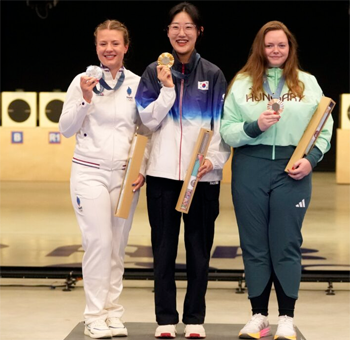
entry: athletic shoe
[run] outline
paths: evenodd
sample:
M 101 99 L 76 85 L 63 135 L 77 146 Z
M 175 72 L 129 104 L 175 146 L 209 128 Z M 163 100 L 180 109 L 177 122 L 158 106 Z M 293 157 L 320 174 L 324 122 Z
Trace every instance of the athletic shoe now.
M 254 314 L 248 323 L 243 327 L 239 333 L 239 338 L 242 339 L 259 339 L 263 337 L 270 336 L 270 334 L 271 336 L 269 323 L 267 317 L 259 313 L 260 314 Z
M 111 330 L 109 328 L 104 320 L 100 319 L 88 324 L 85 324 L 84 334 L 89 336 L 92 338 L 96 339 L 107 338 L 111 338 L 112 336 Z
M 122 321 L 118 318 L 117 317 L 107 318 L 106 323 L 107 325 L 111 331 L 113 337 L 123 337 L 128 335 L 128 333 L 127 329 L 124 325 Z
M 293 318 L 285 315 L 286 316 L 280 316 L 279 318 L 277 330 L 274 339 L 283 340 L 296 340 L 296 334 L 293 323 Z
M 184 330 L 185 338 L 188 339 L 202 339 L 206 337 L 205 329 L 204 329 L 203 325 L 199 324 L 188 324 L 190 325 L 186 325 Z
M 161 338 L 170 339 L 175 338 L 177 333 L 176 330 L 176 325 L 170 324 L 168 325 L 159 325 L 156 330 L 155 334 L 155 338 Z

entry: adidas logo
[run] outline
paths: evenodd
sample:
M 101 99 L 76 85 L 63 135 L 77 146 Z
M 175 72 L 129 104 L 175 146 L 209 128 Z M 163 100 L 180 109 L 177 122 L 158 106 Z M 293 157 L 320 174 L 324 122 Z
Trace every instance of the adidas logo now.
M 297 204 L 296 203 L 296 207 L 303 208 L 305 208 L 305 200 L 304 199 Z

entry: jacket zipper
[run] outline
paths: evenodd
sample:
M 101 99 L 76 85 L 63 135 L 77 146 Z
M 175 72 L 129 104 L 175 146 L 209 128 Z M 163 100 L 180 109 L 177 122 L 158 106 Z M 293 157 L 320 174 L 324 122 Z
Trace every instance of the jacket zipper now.
M 275 160 L 275 148 L 276 134 L 276 130 L 277 128 L 275 123 L 273 126 L 274 130 L 273 131 L 273 141 L 272 156 L 272 160 Z M 275 90 L 276 92 L 278 82 L 277 81 L 277 71 L 278 70 L 274 69 L 275 74 L 274 75 L 275 86 Z
M 182 150 L 182 141 L 183 135 L 182 116 L 182 104 L 183 100 L 184 84 L 184 79 L 181 79 L 180 95 L 179 106 L 180 124 L 180 139 L 179 158 L 179 180 L 181 180 L 181 162 L 182 156 L 181 158 Z M 182 64 L 182 74 L 184 74 L 185 66 L 186 65 Z

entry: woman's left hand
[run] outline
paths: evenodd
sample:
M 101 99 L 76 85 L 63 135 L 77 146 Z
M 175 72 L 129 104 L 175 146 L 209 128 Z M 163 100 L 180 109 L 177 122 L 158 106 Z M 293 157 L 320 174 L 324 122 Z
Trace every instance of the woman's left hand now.
M 143 186 L 145 181 L 145 177 L 141 174 L 139 174 L 137 179 L 132 184 L 133 188 L 133 192 L 137 191 L 138 190 Z
M 312 171 L 312 167 L 310 163 L 307 159 L 303 158 L 294 163 L 292 169 L 288 169 L 288 175 L 295 180 L 300 180 L 306 176 Z
M 209 159 L 205 159 L 202 165 L 202 166 L 199 167 L 197 175 L 197 178 L 200 179 L 206 174 L 212 170 L 213 168 L 213 166 L 210 160 Z

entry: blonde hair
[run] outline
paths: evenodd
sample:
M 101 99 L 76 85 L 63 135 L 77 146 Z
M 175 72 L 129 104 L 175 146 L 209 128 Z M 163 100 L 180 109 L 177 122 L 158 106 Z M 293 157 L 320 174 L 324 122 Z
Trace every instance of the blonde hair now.
M 119 31 L 123 33 L 124 44 L 129 47 L 130 42 L 129 33 L 127 28 L 124 24 L 119 21 L 115 20 L 107 20 L 97 26 L 94 33 L 95 41 L 95 45 L 98 31 L 105 30 L 105 29 L 110 30 L 115 30 Z

